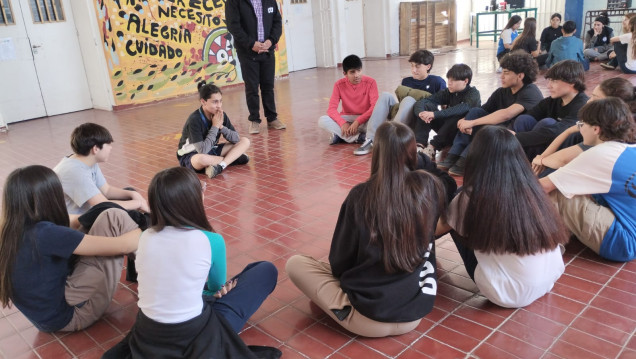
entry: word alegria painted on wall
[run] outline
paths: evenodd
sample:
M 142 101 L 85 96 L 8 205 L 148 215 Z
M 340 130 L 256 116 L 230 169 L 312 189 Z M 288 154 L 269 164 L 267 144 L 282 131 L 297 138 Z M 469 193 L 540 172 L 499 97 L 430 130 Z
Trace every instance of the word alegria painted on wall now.
M 212 81 L 220 86 L 243 82 L 232 42 L 232 37 L 225 26 L 225 0 L 161 0 L 157 1 L 119 0 L 94 0 L 116 105 L 138 104 L 196 92 L 196 84 L 201 80 Z M 276 75 L 280 76 L 288 72 L 284 37 L 277 44 Z

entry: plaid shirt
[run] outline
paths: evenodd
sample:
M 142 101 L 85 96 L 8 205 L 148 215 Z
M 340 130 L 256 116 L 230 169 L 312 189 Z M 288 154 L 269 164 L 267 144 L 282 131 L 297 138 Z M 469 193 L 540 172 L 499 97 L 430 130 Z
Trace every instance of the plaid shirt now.
M 257 28 L 258 40 L 259 42 L 263 42 L 265 41 L 264 37 L 263 16 L 262 1 L 260 0 L 250 0 L 255 12 L 255 14 L 257 18 Z

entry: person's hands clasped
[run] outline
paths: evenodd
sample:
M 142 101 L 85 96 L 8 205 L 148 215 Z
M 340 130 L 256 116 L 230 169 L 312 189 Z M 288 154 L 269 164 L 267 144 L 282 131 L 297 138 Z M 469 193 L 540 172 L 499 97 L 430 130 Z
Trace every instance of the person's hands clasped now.
M 349 127 L 348 131 L 347 136 L 353 136 L 358 133 L 359 124 L 360 123 L 356 121 L 358 120 L 354 120 Z
M 430 111 L 423 111 L 418 114 L 418 117 L 426 123 L 430 123 L 434 118 L 434 113 Z
M 270 47 L 272 46 L 272 42 L 268 39 L 263 42 L 256 41 L 253 46 L 252 49 L 253 51 L 258 53 L 259 54 L 267 52 L 269 52 Z
M 233 280 L 229 280 L 224 284 L 222 286 L 214 295 L 215 298 L 220 298 L 229 293 L 232 289 L 236 287 L 238 280 L 238 278 L 237 278 Z
M 212 120 L 212 126 L 215 127 L 219 128 L 219 130 L 222 129 L 223 125 L 223 118 L 224 118 L 222 109 L 220 109 L 213 115 Z
M 475 126 L 474 121 L 469 121 L 464 119 L 460 119 L 457 124 L 458 129 L 463 133 L 468 134 L 472 134 L 472 128 Z

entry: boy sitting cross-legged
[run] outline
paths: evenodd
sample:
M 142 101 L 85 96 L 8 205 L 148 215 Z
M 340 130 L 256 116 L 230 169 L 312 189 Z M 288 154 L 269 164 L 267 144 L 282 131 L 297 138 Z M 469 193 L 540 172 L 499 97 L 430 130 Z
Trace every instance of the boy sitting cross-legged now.
M 328 109 L 327 115 L 320 117 L 318 123 L 320 127 L 332 134 L 331 145 L 343 142 L 352 143 L 359 139 L 362 139 L 362 135 L 366 130 L 366 123 L 371 115 L 375 104 L 378 98 L 378 93 L 376 81 L 370 77 L 362 75 L 362 62 L 358 56 L 354 55 L 349 55 L 342 61 L 344 78 L 335 82 Z M 338 113 L 338 106 L 342 101 L 342 111 Z
M 362 146 L 354 151 L 354 155 L 363 155 L 371 152 L 376 129 L 389 118 L 407 124 L 410 128 L 415 128 L 415 116 L 413 113 L 413 107 L 416 101 L 422 98 L 428 97 L 446 88 L 446 83 L 442 77 L 434 75 L 430 75 L 434 60 L 434 54 L 427 50 L 418 50 L 411 55 L 409 59 L 412 76 L 404 78 L 396 89 L 397 101 L 391 93 L 383 92 L 376 103 L 368 123 L 367 128 L 366 139 Z
M 503 70 L 501 74 L 501 87 L 493 92 L 486 102 L 480 107 L 476 107 L 469 110 L 465 117 L 457 122 L 458 131 L 447 157 L 437 165 L 443 169 L 448 169 L 451 175 L 463 176 L 467 152 L 473 137 L 482 125 L 497 125 L 508 126 L 519 115 L 524 113 L 538 104 L 544 98 L 534 82 L 538 73 L 538 66 L 531 54 L 524 51 L 516 50 L 503 57 L 500 64 Z
M 455 64 L 447 71 L 448 88 L 440 91 L 427 98 L 421 99 L 415 103 L 413 112 L 418 119 L 415 126 L 415 134 L 418 147 L 425 148 L 423 152 L 434 160 L 436 151 L 440 151 L 444 148 L 452 145 L 454 137 L 457 133 L 457 122 L 466 115 L 471 108 L 481 106 L 480 93 L 474 86 L 470 86 L 472 78 L 472 70 L 467 64 Z M 431 128 L 436 132 L 436 136 L 429 142 L 429 135 Z
M 220 89 L 214 84 L 201 81 L 198 86 L 201 107 L 191 113 L 183 127 L 177 157 L 181 166 L 191 169 L 199 173 L 204 172 L 210 178 L 216 177 L 229 165 L 240 165 L 249 163 L 249 158 L 245 153 L 250 145 L 250 140 L 245 137 L 241 137 L 234 128 L 229 118 L 222 108 L 222 94 Z M 220 141 L 222 136 L 225 141 Z

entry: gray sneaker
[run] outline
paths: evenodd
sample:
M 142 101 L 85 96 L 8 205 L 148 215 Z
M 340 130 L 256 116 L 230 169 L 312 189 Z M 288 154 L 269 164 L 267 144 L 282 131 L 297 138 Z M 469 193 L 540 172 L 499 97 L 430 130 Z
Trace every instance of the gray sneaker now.
M 448 154 L 444 160 L 437 164 L 437 167 L 443 170 L 447 170 L 455 165 L 455 164 L 460 158 L 460 156 L 452 154 Z
M 223 170 L 224 169 L 220 166 L 222 165 L 216 165 L 214 166 L 208 166 L 205 171 L 205 173 L 209 178 L 213 178 L 220 174 Z
M 450 168 L 448 172 L 450 174 L 456 176 L 462 177 L 464 174 L 465 165 L 466 161 L 466 158 L 462 157 L 460 157 L 455 163 L 455 165 Z
M 251 134 L 258 134 L 260 131 L 260 123 L 254 121 L 250 121 L 249 128 L 248 132 Z
M 355 155 L 365 155 L 371 152 L 373 147 L 373 140 L 371 139 L 366 139 L 362 145 L 360 147 L 353 151 L 354 156 Z

